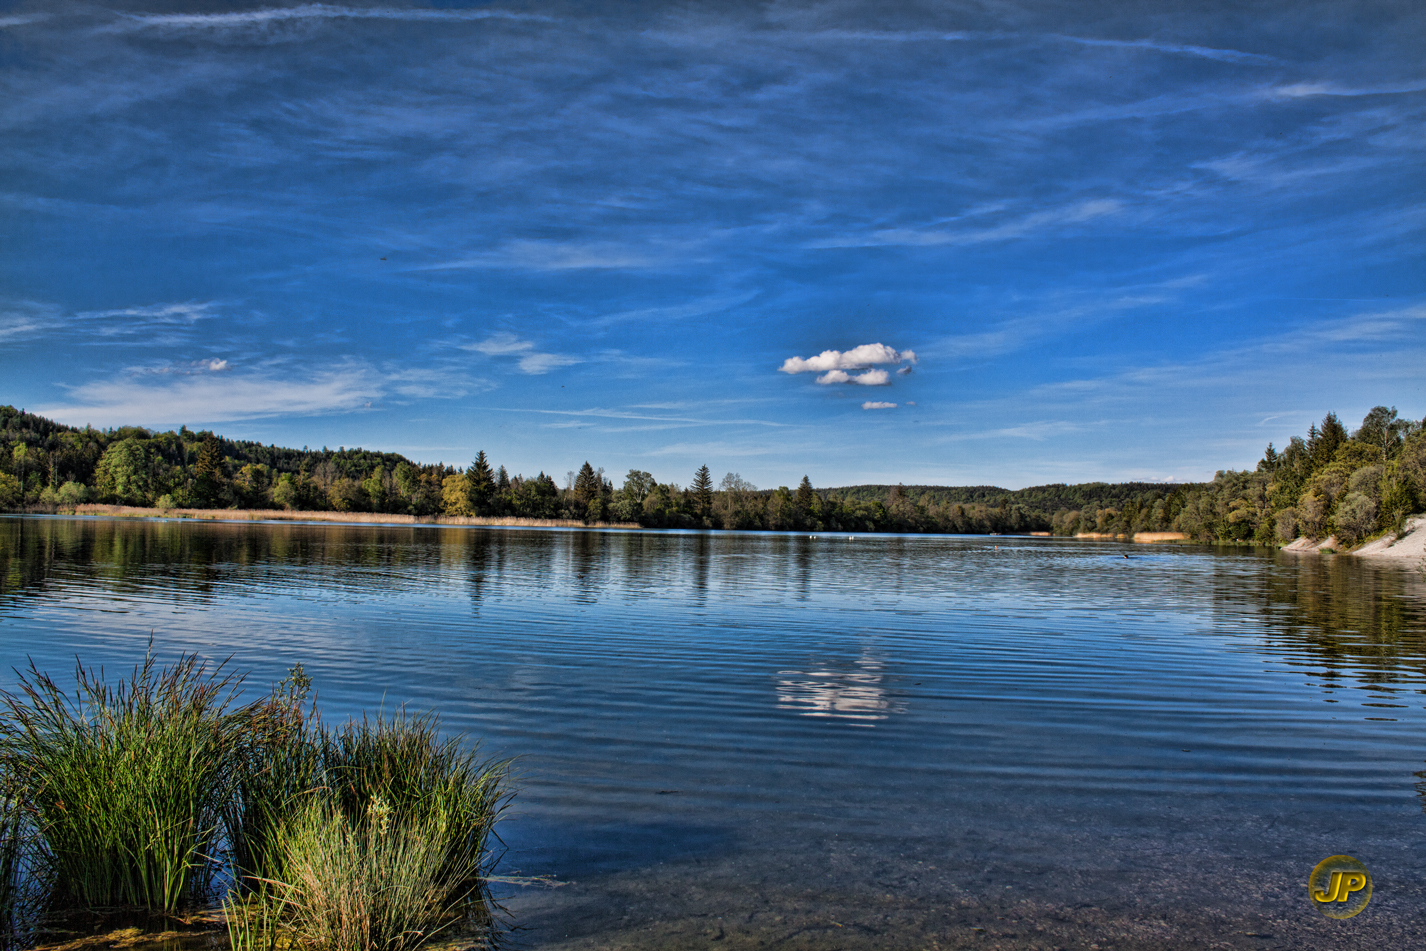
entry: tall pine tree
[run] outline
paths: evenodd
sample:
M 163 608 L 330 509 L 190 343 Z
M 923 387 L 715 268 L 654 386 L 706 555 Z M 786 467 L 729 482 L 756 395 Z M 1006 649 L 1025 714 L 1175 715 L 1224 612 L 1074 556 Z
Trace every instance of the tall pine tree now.
M 493 473 L 485 452 L 480 450 L 466 473 L 469 484 L 469 491 L 472 508 L 477 515 L 488 514 L 496 489 Z
M 807 475 L 804 475 L 796 492 L 795 501 L 796 507 L 805 513 L 811 509 L 815 495 L 812 485 Z
M 708 518 L 711 513 L 712 505 L 712 483 L 710 470 L 705 464 L 699 468 L 695 474 L 691 490 L 699 518 Z
M 585 461 L 579 471 L 574 483 L 573 490 L 574 497 L 583 507 L 600 496 L 601 488 L 601 481 L 588 461 Z

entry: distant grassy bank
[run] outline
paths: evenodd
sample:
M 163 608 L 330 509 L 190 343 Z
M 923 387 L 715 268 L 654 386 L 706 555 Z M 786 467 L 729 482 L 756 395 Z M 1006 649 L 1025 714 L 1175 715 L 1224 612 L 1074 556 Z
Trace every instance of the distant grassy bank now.
M 536 527 L 580 527 L 639 528 L 638 523 L 588 522 L 569 519 L 544 519 L 507 516 L 416 516 L 398 513 L 307 511 L 279 509 L 195 508 L 160 508 L 90 503 L 70 507 L 56 506 L 54 511 L 68 514 L 128 518 L 174 518 L 208 520 L 329 522 L 361 524 L 404 524 Z

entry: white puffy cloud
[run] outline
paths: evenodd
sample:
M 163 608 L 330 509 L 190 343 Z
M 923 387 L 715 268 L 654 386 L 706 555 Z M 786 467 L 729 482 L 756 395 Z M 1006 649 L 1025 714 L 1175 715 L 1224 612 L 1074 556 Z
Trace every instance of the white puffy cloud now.
M 789 357 L 780 368 L 780 372 L 792 374 L 807 372 L 817 372 L 857 370 L 879 365 L 903 363 L 914 364 L 918 361 L 916 355 L 912 350 L 898 351 L 881 343 L 859 345 L 847 351 L 827 350 L 811 358 Z M 849 382 L 850 378 L 836 381 L 821 379 L 817 382 Z
M 877 386 L 890 384 L 890 376 L 886 370 L 874 369 L 855 375 L 850 374 L 843 370 L 830 370 L 816 379 L 817 384 L 849 383 L 853 384 Z
M 893 402 L 873 401 L 867 401 L 862 404 L 862 410 L 868 410 L 889 409 L 896 408 L 898 404 Z

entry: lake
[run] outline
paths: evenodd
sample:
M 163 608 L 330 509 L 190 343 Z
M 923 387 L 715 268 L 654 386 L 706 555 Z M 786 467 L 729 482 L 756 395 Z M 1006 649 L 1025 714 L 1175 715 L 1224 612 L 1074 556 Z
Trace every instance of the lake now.
M 479 737 L 489 754 L 518 757 L 521 790 L 500 830 L 506 851 L 497 871 L 549 883 L 500 886 L 512 948 L 1406 948 L 1426 943 L 1426 573 L 1337 557 L 1197 546 L 1150 546 L 1050 538 L 543 530 L 0 517 L 0 646 L 5 664 L 69 675 L 76 655 L 115 674 L 142 658 L 148 639 L 163 658 L 191 651 L 248 670 L 254 695 L 300 662 L 314 679 L 325 719 L 398 706 L 439 712 L 446 727 Z M 1362 860 L 1374 876 L 1372 904 L 1356 919 L 1327 920 L 1307 900 L 1306 878 L 1317 861 L 1342 852 Z

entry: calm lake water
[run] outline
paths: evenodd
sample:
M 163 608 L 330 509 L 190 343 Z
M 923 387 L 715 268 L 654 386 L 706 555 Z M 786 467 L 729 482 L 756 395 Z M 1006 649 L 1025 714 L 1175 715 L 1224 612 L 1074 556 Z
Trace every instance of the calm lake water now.
M 5 664 L 68 674 L 75 659 L 126 671 L 152 638 L 161 655 L 231 656 L 258 693 L 300 661 L 314 678 L 326 719 L 402 704 L 439 711 L 446 725 L 482 738 L 490 754 L 519 756 L 521 790 L 502 832 L 505 876 L 547 876 L 559 885 L 502 888 L 513 948 L 1426 948 L 1426 576 L 1419 567 L 1379 567 L 1340 557 L 1029 538 L 676 533 L 0 518 L 0 650 Z M 1362 859 L 1375 877 L 1371 906 L 1349 922 L 1322 918 L 1307 899 L 1306 877 L 1318 860 L 1340 852 Z

